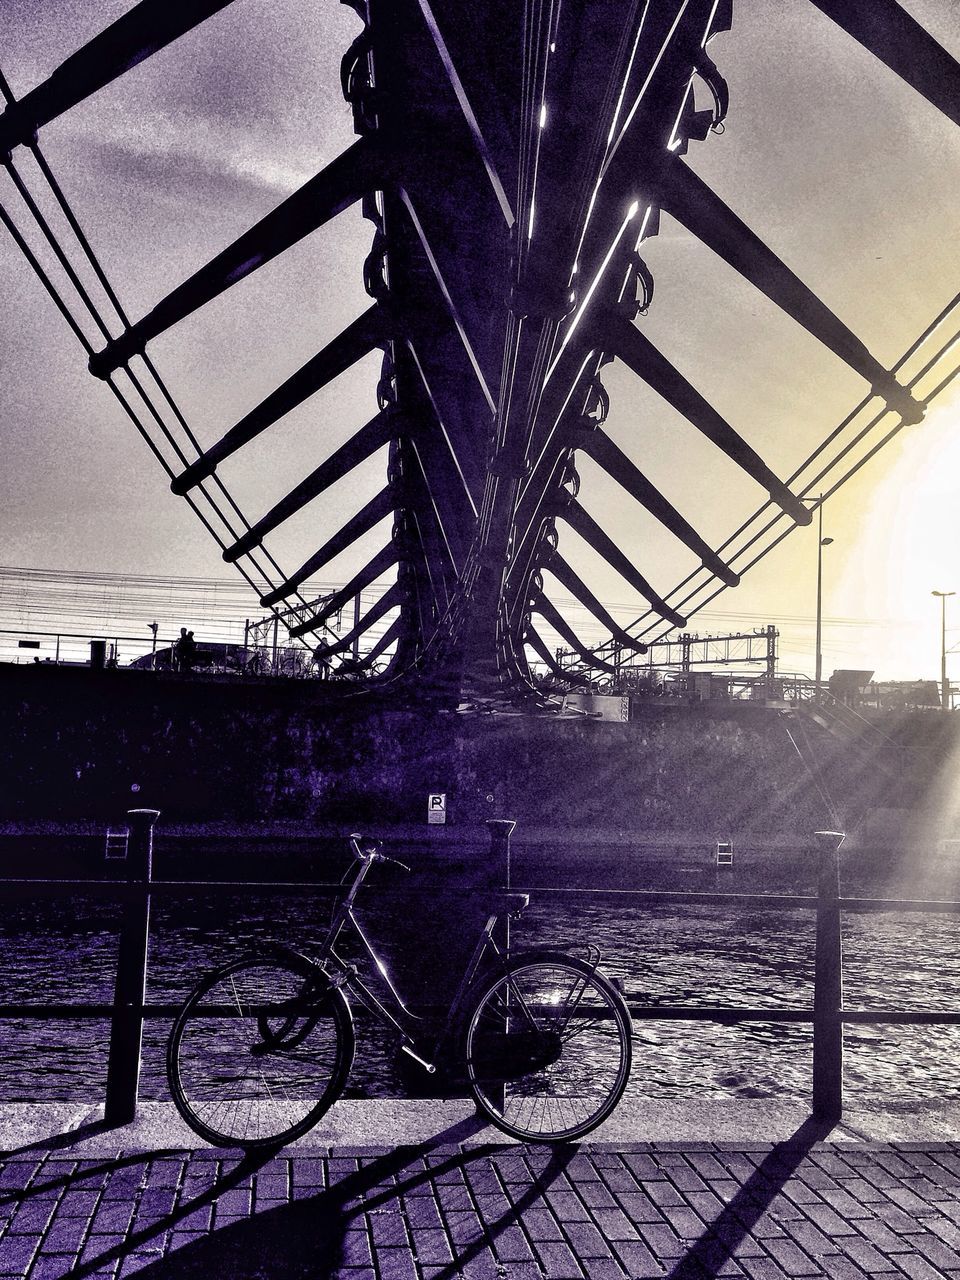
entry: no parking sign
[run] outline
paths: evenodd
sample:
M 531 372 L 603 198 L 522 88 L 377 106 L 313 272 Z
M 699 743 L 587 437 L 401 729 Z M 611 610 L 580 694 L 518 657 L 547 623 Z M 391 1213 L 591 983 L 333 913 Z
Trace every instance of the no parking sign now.
M 430 793 L 428 796 L 428 811 L 427 818 L 428 824 L 445 824 L 446 818 L 446 793 Z

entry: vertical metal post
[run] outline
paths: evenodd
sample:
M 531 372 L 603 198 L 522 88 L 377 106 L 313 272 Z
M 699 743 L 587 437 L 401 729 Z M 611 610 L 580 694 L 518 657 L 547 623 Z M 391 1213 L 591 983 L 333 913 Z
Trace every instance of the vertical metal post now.
M 359 660 L 360 652 L 359 645 L 360 641 L 359 628 L 361 619 L 362 607 L 362 592 L 359 592 L 355 598 L 354 603 L 353 628 L 355 632 L 352 647 L 352 655 L 355 660 Z
M 505 889 L 509 892 L 511 879 L 511 859 L 510 838 L 517 824 L 514 820 L 486 820 L 491 841 L 490 854 L 491 863 Z M 509 952 L 510 938 L 509 918 L 505 916 L 498 931 L 494 935 L 497 946 Z
M 275 614 L 273 622 L 272 653 L 272 673 L 275 677 L 278 673 L 278 637 L 279 617 Z
M 509 892 L 511 880 L 511 858 L 510 837 L 517 824 L 514 820 L 494 819 L 486 821 L 491 841 L 490 854 L 492 866 L 502 875 L 502 885 Z M 494 942 L 506 956 L 510 952 L 510 924 L 509 915 L 505 914 L 501 919 L 498 929 L 494 932 Z M 504 1085 L 496 1089 L 498 1105 L 503 1106 L 505 1101 Z M 510 999 L 509 991 L 506 998 L 508 1004 Z
M 135 1118 L 138 1096 L 150 915 L 150 886 L 152 871 L 153 828 L 160 812 L 150 809 L 128 811 L 127 880 L 143 890 L 124 905 L 120 934 L 106 1085 L 105 1119 L 108 1124 L 128 1124 Z
M 815 832 L 819 858 L 815 966 L 813 1068 L 813 1113 L 816 1118 L 835 1125 L 841 1118 L 843 1102 L 842 974 L 842 948 L 839 900 L 839 850 L 844 838 L 843 832 Z
M 815 702 L 820 703 L 822 696 L 822 582 L 823 548 L 833 544 L 834 538 L 823 536 L 823 494 L 818 498 L 818 538 L 817 571 L 816 626 L 815 649 Z
M 486 820 L 486 825 L 490 834 L 491 843 L 490 854 L 492 865 L 501 867 L 503 874 L 502 884 L 509 891 L 511 872 L 510 863 L 511 859 L 510 838 L 517 824 L 515 820 L 497 819 Z
M 949 711 L 949 689 L 947 677 L 945 611 L 946 597 L 941 599 L 942 610 L 941 615 L 941 707 L 944 712 Z
M 947 592 L 933 591 L 932 595 L 941 598 L 941 709 L 945 712 L 949 711 L 950 707 L 949 686 L 947 676 L 947 671 L 946 654 L 947 656 L 945 617 L 946 599 L 957 593 Z
M 821 697 L 822 673 L 822 652 L 821 648 L 822 630 L 822 558 L 823 536 L 823 511 L 821 494 L 818 510 L 818 538 L 817 571 L 816 615 L 815 626 L 815 701 L 819 702 Z

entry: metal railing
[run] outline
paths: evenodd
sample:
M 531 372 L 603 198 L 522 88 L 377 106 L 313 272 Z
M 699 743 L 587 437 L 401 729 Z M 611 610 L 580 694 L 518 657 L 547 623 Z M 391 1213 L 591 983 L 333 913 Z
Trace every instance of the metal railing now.
M 816 923 L 813 1007 L 762 1007 L 643 1004 L 633 992 L 624 993 L 634 1019 L 725 1023 L 812 1023 L 813 1032 L 812 1107 L 816 1118 L 837 1124 L 843 1113 L 843 1024 L 960 1024 L 960 1010 L 850 1010 L 843 1007 L 841 912 L 925 912 L 960 913 L 960 901 L 840 897 L 839 856 L 842 832 L 815 833 L 818 867 L 817 894 L 771 894 L 613 889 L 528 888 L 510 885 L 510 840 L 506 822 L 491 822 L 492 855 L 505 870 L 505 888 L 543 897 L 585 895 L 625 900 L 637 905 L 694 905 L 815 910 Z M 126 1124 L 135 1118 L 138 1101 L 143 1023 L 144 1018 L 173 1018 L 181 1005 L 145 1003 L 151 899 L 156 892 L 177 896 L 244 891 L 265 895 L 335 891 L 341 886 L 331 881 L 261 881 L 157 880 L 153 878 L 153 829 L 159 812 L 140 808 L 128 812 L 129 834 L 123 880 L 0 878 L 0 897 L 66 896 L 77 893 L 119 899 L 123 904 L 114 995 L 112 1003 L 0 1003 L 0 1019 L 102 1018 L 111 1020 L 104 1115 L 108 1124 Z

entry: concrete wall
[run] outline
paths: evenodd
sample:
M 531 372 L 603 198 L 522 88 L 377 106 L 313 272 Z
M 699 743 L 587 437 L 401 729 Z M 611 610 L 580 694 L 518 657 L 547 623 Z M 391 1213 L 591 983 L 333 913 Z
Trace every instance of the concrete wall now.
M 867 810 L 882 792 L 891 803 L 891 778 L 817 726 L 808 727 L 805 751 L 818 762 L 819 779 L 804 766 L 777 712 L 749 705 L 639 707 L 629 724 L 527 717 L 462 716 L 452 712 L 387 708 L 361 698 L 346 704 L 312 701 L 318 686 L 203 682 L 138 672 L 0 666 L 0 821 L 112 819 L 134 804 L 156 806 L 172 822 L 422 823 L 429 791 L 447 792 L 450 824 L 464 826 L 505 814 L 545 827 L 589 827 L 626 832 L 803 833 L 832 821 L 831 803 Z

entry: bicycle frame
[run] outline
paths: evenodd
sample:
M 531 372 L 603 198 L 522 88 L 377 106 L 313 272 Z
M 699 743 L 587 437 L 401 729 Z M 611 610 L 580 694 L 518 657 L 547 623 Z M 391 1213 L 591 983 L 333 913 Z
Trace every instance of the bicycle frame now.
M 490 914 L 481 932 L 447 1012 L 428 1059 L 417 1052 L 416 1025 L 425 1019 L 409 1009 L 395 986 L 388 970 L 354 914 L 353 906 L 359 890 L 377 855 L 364 855 L 356 844 L 358 868 L 348 891 L 336 907 L 326 936 L 321 946 L 317 961 L 335 988 L 346 988 L 378 1021 L 399 1033 L 402 1039 L 401 1049 L 431 1073 L 436 1069 L 432 1060 L 437 1057 L 455 1022 L 464 1001 L 486 957 L 504 963 L 507 956 L 494 937 L 497 926 L 505 916 L 519 915 L 530 899 L 527 894 L 508 894 L 512 904 Z M 357 973 L 357 968 L 336 952 L 336 943 L 345 927 L 352 927 L 362 949 L 383 980 L 397 1011 L 392 1013 Z
M 312 958 L 276 942 L 237 957 L 202 976 L 177 1014 L 167 1044 L 167 1074 L 176 1110 L 196 1133 L 215 1145 L 266 1148 L 304 1135 L 343 1093 L 354 1058 L 356 1036 L 347 996 L 349 992 L 428 1074 L 442 1066 L 443 1092 L 466 1089 L 482 1115 L 504 1132 L 523 1141 L 564 1141 L 580 1138 L 605 1120 L 626 1089 L 632 1057 L 629 1012 L 613 984 L 597 972 L 599 949 L 587 943 L 588 959 L 548 947 L 511 951 L 504 921 L 527 907 L 526 893 L 498 893 L 479 919 L 484 922 L 446 1010 L 427 982 L 426 1008 L 408 1007 L 353 908 L 373 861 L 390 861 L 375 842 L 352 836 L 355 856 Z M 360 950 L 355 964 L 347 960 L 339 939 L 352 928 Z

